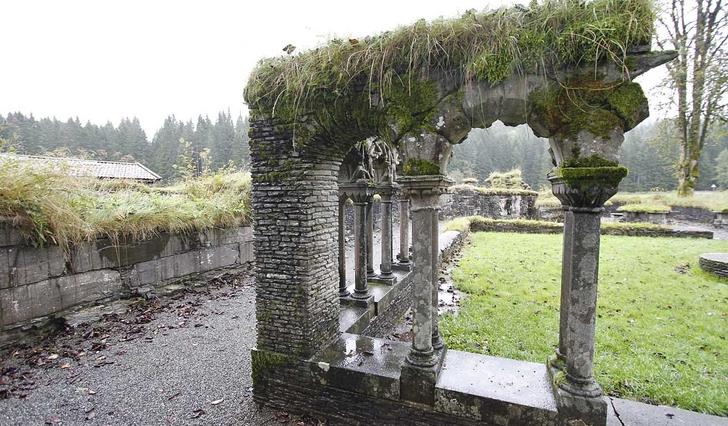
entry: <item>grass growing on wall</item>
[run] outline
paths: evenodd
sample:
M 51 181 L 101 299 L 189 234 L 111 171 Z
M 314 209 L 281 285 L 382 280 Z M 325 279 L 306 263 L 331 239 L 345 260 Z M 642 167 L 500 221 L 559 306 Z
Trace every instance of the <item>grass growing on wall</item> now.
M 678 197 L 674 190 L 669 192 L 633 192 L 635 193 L 623 192 L 618 193 L 610 200 L 614 203 L 621 204 L 653 204 L 666 205 L 672 207 L 684 207 L 699 208 L 714 211 L 720 211 L 724 209 L 728 209 L 728 191 L 697 191 L 690 197 Z
M 367 103 L 392 104 L 393 109 L 409 111 L 413 93 L 418 91 L 417 83 L 442 71 L 460 74 L 463 80 L 477 79 L 495 84 L 513 74 L 553 67 L 559 68 L 571 65 L 588 67 L 596 62 L 609 61 L 623 68 L 627 50 L 635 46 L 649 44 L 653 31 L 654 10 L 651 0 L 607 0 L 577 1 L 546 0 L 532 3 L 527 7 L 517 6 L 480 13 L 472 10 L 455 19 L 440 19 L 430 22 L 424 20 L 370 37 L 355 39 L 333 39 L 325 45 L 308 51 L 262 60 L 252 74 L 245 90 L 245 97 L 254 112 L 293 119 L 302 113 L 327 111 L 345 99 L 359 98 L 362 93 L 377 93 L 379 100 L 369 99 Z M 415 112 L 421 112 L 435 105 L 424 105 Z
M 668 405 L 720 415 L 728 415 L 728 350 L 725 342 L 728 337 L 728 282 L 703 272 L 697 267 L 700 253 L 728 251 L 728 241 L 609 236 L 602 237 L 596 345 L 595 376 L 608 395 Z M 449 348 L 544 363 L 558 342 L 558 329 L 562 236 L 556 235 L 474 233 L 453 276 L 457 288 L 467 294 L 458 314 L 441 317 L 440 326 Z
M 188 180 L 169 187 L 155 188 L 133 182 L 109 181 L 68 177 L 60 170 L 32 168 L 17 162 L 3 162 L 0 167 L 0 218 L 20 230 L 26 238 L 38 244 L 57 244 L 62 246 L 103 236 L 115 238 L 146 238 L 161 232 L 183 232 L 241 225 L 250 222 L 250 177 L 248 173 L 230 171 Z

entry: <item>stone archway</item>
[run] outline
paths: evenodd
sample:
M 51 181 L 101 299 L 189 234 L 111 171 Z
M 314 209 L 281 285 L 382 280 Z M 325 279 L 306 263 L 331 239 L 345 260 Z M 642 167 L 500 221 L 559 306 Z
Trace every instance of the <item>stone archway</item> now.
M 263 63 L 249 84 L 245 97 L 251 105 L 251 147 L 255 227 L 258 338 L 253 360 L 256 398 L 267 403 L 292 404 L 302 410 L 321 411 L 321 399 L 335 406 L 337 413 L 356 413 L 359 419 L 404 420 L 410 415 L 422 415 L 431 420 L 467 424 L 475 420 L 494 421 L 504 416 L 510 421 L 549 423 L 580 419 L 592 424 L 605 424 L 606 406 L 592 372 L 599 244 L 599 213 L 627 171 L 618 164 L 617 152 L 625 132 L 647 117 L 647 100 L 632 78 L 675 57 L 674 52 L 650 52 L 640 35 L 631 30 L 592 41 L 599 52 L 605 43 L 622 46 L 623 56 L 598 55 L 592 63 L 570 51 L 518 69 L 507 67 L 506 73 L 490 50 L 454 59 L 457 42 L 437 60 L 402 55 L 418 65 L 401 68 L 406 61 L 390 60 L 391 69 L 368 74 L 363 67 L 342 84 L 343 63 L 349 64 L 368 54 L 352 42 L 343 48 L 339 41 L 313 52 Z M 437 387 L 439 371 L 447 355 L 437 329 L 436 285 L 439 196 L 450 184 L 445 176 L 453 144 L 460 143 L 473 127 L 488 127 L 498 119 L 508 125 L 528 124 L 538 136 L 549 138 L 555 168 L 549 179 L 566 212 L 565 222 L 559 347 L 549 366 L 557 410 L 514 405 L 505 399 L 488 403 L 476 398 L 458 410 L 439 398 L 448 393 Z M 411 202 L 414 266 L 410 274 L 415 321 L 413 343 L 407 352 L 387 359 L 389 370 L 365 374 L 336 357 L 349 349 L 339 330 L 340 297 L 350 297 L 341 283 L 341 196 L 354 199 L 357 210 L 357 234 L 363 248 L 357 250 L 357 278 L 353 296 L 367 309 L 371 306 L 366 285 L 366 207 L 377 187 L 373 152 L 351 149 L 364 140 L 386 141 L 386 149 L 402 156 L 397 177 L 391 159 L 381 176 L 398 182 Z M 509 18 L 532 19 L 528 13 L 566 14 L 574 19 L 620 18 L 620 13 L 649 13 L 644 2 L 626 3 L 603 9 L 608 2 L 600 0 L 587 4 L 546 3 L 529 12 L 514 8 Z M 478 28 L 495 17 L 467 15 L 450 25 L 472 29 L 462 37 L 460 48 L 478 42 Z M 419 21 L 401 36 L 415 44 L 417 35 L 429 28 Z M 301 80 L 300 69 L 314 68 L 331 87 L 313 78 Z M 371 46 L 402 41 L 388 34 L 366 41 Z M 591 43 L 578 43 L 573 46 L 594 53 Z M 467 71 L 486 61 L 484 74 Z M 329 358 L 338 360 L 336 373 L 330 371 Z M 340 380 L 354 380 L 362 389 L 346 385 Z M 387 55 L 381 54 L 378 66 L 383 67 Z M 584 15 L 573 14 L 573 8 L 586 10 Z M 453 40 L 441 39 L 441 47 Z M 529 35 L 516 29 L 520 38 Z M 395 413 L 382 413 L 381 406 Z

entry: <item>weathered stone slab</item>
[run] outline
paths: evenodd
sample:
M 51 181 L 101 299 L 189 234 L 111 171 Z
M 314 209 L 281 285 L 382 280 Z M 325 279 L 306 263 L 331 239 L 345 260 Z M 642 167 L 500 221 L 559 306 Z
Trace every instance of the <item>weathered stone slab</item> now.
M 0 288 L 16 287 L 37 282 L 62 275 L 65 270 L 65 260 L 63 250 L 57 246 L 48 246 L 41 248 L 21 246 L 12 246 L 0 248 Z
M 5 221 L 0 220 L 0 247 L 12 246 L 22 243 L 23 239 L 20 233 Z
M 32 284 L 0 290 L 0 309 L 3 326 L 25 321 L 59 312 L 77 305 L 98 301 L 119 296 L 122 291 L 122 284 L 119 272 L 110 270 L 102 270 L 50 279 Z
M 240 254 L 239 261 L 240 264 L 246 264 L 251 263 L 255 260 L 254 255 L 254 246 L 252 240 L 251 241 L 247 241 L 239 243 L 239 250 Z
M 179 278 L 195 273 L 203 272 L 236 264 L 239 260 L 240 254 L 238 244 L 232 244 L 221 247 L 217 247 L 179 254 L 136 264 L 133 268 L 137 275 L 139 285 L 155 284 L 172 279 Z
M 397 342 L 344 333 L 341 338 L 313 359 L 312 369 L 314 374 L 325 379 L 330 386 L 380 398 L 398 400 L 400 391 L 399 381 L 402 364 L 409 350 L 410 345 L 404 342 Z
M 728 277 L 728 253 L 709 253 L 705 254 L 702 254 L 699 259 L 699 264 L 702 269 L 722 277 Z
M 556 404 L 549 381 L 545 365 L 451 350 L 446 355 L 443 368 L 440 373 L 435 392 L 435 410 L 459 417 L 466 417 L 490 424 L 556 424 L 558 417 Z
M 252 247 L 252 231 L 250 227 L 238 227 L 226 229 L 214 229 L 203 232 L 177 235 L 163 233 L 147 240 L 126 242 L 124 241 L 114 242 L 108 239 L 99 239 L 92 243 L 82 244 L 76 247 L 71 254 L 71 266 L 74 272 L 85 272 L 91 270 L 122 267 L 206 248 L 245 242 Z M 245 256 L 245 262 L 252 261 L 252 248 L 246 247 Z

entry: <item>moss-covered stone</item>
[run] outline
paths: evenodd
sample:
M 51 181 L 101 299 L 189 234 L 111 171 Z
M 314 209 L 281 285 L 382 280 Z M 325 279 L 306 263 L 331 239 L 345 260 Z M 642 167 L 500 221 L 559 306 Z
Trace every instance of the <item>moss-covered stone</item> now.
M 254 349 L 251 355 L 252 377 L 255 385 L 262 380 L 273 371 L 283 366 L 288 365 L 291 361 L 287 355 L 274 352 L 257 349 Z
M 639 84 L 632 82 L 626 82 L 610 92 L 607 97 L 607 101 L 612 109 L 625 123 L 627 129 L 634 128 L 643 118 L 645 108 L 647 104 L 647 100 Z
M 403 171 L 405 176 L 440 175 L 440 166 L 430 161 L 425 160 L 421 159 L 410 159 L 403 165 Z
M 585 130 L 598 137 L 609 138 L 615 128 L 631 129 L 644 118 L 644 111 L 646 100 L 639 85 L 635 83 L 624 83 L 619 85 L 607 84 L 602 80 L 603 76 L 581 76 L 570 79 L 561 86 L 547 85 L 531 93 L 530 97 L 531 109 L 534 119 L 547 128 L 552 135 L 559 137 L 576 138 L 580 131 Z
M 556 175 L 567 183 L 572 185 L 576 184 L 593 182 L 616 186 L 628 173 L 628 169 L 620 165 L 615 167 L 563 167 L 555 169 Z

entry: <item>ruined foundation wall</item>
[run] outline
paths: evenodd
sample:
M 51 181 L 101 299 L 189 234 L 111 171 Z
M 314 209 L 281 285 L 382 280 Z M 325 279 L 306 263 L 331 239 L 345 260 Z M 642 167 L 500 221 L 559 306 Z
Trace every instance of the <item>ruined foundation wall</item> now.
M 42 322 L 72 308 L 118 299 L 192 277 L 198 274 L 222 268 L 245 266 L 253 261 L 252 231 L 250 227 L 211 230 L 183 235 L 163 233 L 147 240 L 114 242 L 105 238 L 73 246 L 67 252 L 57 246 L 35 247 L 24 242 L 19 233 L 7 224 L 0 224 L 0 332 Z
M 536 218 L 538 214 L 535 204 L 538 195 L 527 195 L 505 194 L 501 195 L 485 194 L 471 190 L 458 190 L 441 196 L 440 220 L 448 220 L 457 217 L 465 217 L 474 215 L 499 219 L 504 218 L 509 219 Z

